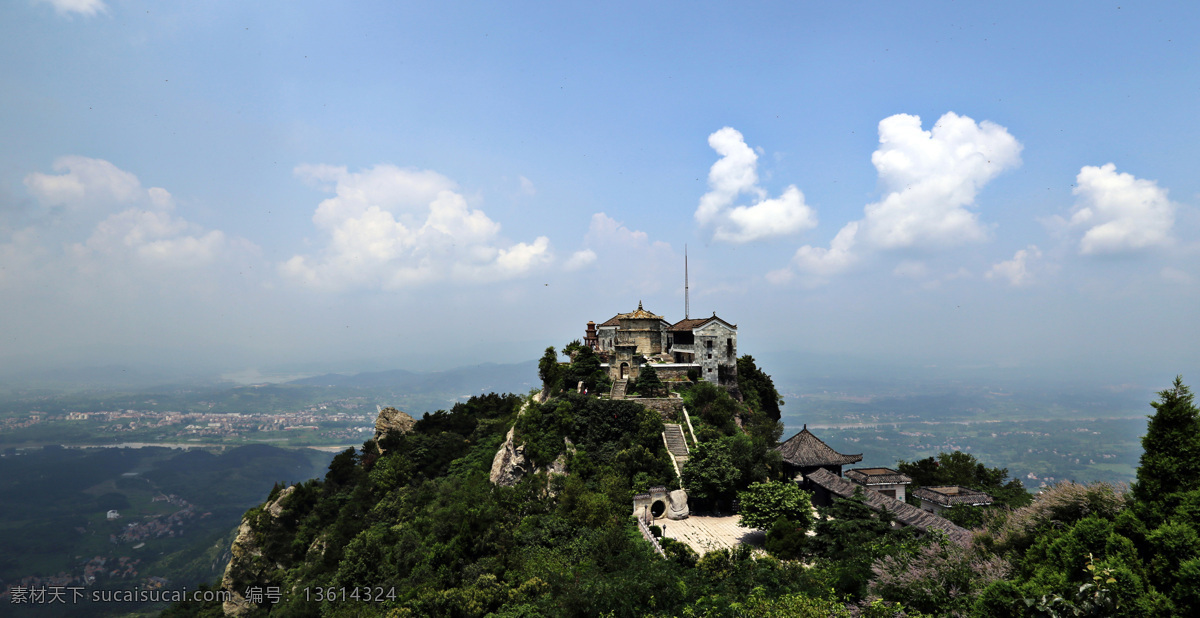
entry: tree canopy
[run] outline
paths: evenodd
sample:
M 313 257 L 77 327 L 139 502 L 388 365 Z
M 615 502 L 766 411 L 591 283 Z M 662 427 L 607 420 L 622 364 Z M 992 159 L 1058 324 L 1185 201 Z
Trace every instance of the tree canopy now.
M 739 526 L 765 530 L 774 525 L 778 519 L 783 518 L 804 531 L 810 529 L 813 522 L 812 505 L 809 493 L 802 490 L 793 482 L 778 481 L 753 483 L 744 491 L 738 493 L 739 507 Z
M 785 404 L 783 398 L 777 391 L 771 377 L 758 368 L 753 357 L 749 355 L 744 355 L 737 360 L 737 382 L 744 401 L 750 408 L 763 413 L 773 421 L 780 421 L 781 413 L 780 407 Z
M 900 461 L 897 467 L 898 471 L 911 477 L 913 481 L 913 488 L 949 485 L 957 485 L 984 492 L 992 496 L 996 503 L 1012 507 L 1019 507 L 1028 504 L 1032 498 L 1018 479 L 1008 479 L 1008 468 L 988 467 L 978 461 L 975 456 L 961 451 L 954 451 L 912 462 Z
M 1146 434 L 1142 439 L 1143 451 L 1135 483 L 1132 488 L 1134 496 L 1143 502 L 1154 502 L 1174 493 L 1200 488 L 1200 415 L 1193 403 L 1193 396 L 1189 388 L 1183 384 L 1181 376 L 1177 376 L 1171 388 L 1159 392 L 1159 400 L 1151 403 L 1156 413 L 1150 416 Z

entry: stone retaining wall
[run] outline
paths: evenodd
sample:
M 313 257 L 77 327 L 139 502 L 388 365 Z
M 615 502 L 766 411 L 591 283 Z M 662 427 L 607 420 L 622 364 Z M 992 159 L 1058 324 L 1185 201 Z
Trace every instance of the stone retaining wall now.
M 626 398 L 626 400 L 638 403 L 648 408 L 656 411 L 666 420 L 670 420 L 682 418 L 683 402 L 682 398 Z

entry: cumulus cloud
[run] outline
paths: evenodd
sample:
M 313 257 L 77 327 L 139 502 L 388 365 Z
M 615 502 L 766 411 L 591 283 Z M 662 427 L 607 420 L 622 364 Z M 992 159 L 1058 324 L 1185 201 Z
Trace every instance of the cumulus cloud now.
M 597 255 L 592 249 L 583 249 L 574 253 L 563 266 L 567 270 L 577 270 L 587 266 L 593 263 L 597 260 Z
M 105 160 L 78 156 L 64 156 L 55 160 L 52 167 L 56 174 L 30 173 L 24 178 L 24 184 L 32 196 L 44 207 L 61 207 L 69 211 L 99 210 L 118 204 L 142 201 L 148 201 L 157 205 L 169 203 L 170 195 L 162 188 L 143 189 L 137 177 Z
M 675 253 L 668 243 L 651 239 L 646 232 L 633 229 L 601 212 L 593 214 L 584 241 L 584 248 L 574 254 L 566 266 L 580 268 L 595 263 L 603 263 L 603 268 L 594 269 L 589 276 L 597 289 L 603 288 L 615 293 L 634 290 L 638 293 L 651 293 L 660 289 L 664 281 L 675 281 L 676 268 L 682 278 L 683 258 Z
M 828 277 L 841 272 L 853 265 L 860 258 L 855 251 L 859 226 L 859 222 L 855 221 L 844 226 L 833 239 L 829 248 L 818 248 L 807 245 L 800 247 L 793 258 L 793 262 L 798 269 L 804 272 L 821 278 Z
M 94 266 L 91 261 L 102 256 L 112 258 L 129 257 L 156 268 L 169 267 L 194 267 L 212 263 L 234 248 L 253 249 L 248 241 L 228 239 L 221 230 L 206 230 L 201 226 L 162 210 L 128 209 L 112 215 L 101 222 L 86 242 L 73 244 L 70 249 L 74 255 L 82 259 L 81 266 Z
M 73 13 L 89 17 L 103 12 L 107 12 L 107 6 L 103 0 L 39 0 L 42 2 L 52 5 L 58 15 L 69 15 Z
M 816 226 L 816 212 L 806 204 L 803 193 L 793 185 L 788 186 L 779 197 L 769 199 L 767 191 L 758 186 L 757 163 L 758 156 L 745 142 L 741 133 L 729 126 L 710 134 L 708 143 L 721 157 L 710 169 L 708 180 L 710 190 L 702 196 L 695 214 L 696 221 L 702 226 L 715 225 L 714 239 L 723 242 L 742 243 L 798 233 Z M 748 195 L 752 201 L 750 205 L 734 205 L 741 195 Z
M 913 249 L 934 250 L 984 240 L 988 230 L 972 209 L 979 191 L 1000 173 L 1019 165 L 1022 146 L 1005 128 L 989 121 L 977 123 L 971 118 L 947 112 L 926 132 L 918 116 L 898 113 L 879 122 L 880 147 L 871 155 L 885 193 L 881 200 L 865 206 L 863 219 L 846 224 L 836 235 L 828 249 L 806 245 L 798 248 L 790 267 L 816 277 L 827 277 L 850 268 L 868 251 Z
M 1168 192 L 1154 181 L 1137 178 L 1127 173 L 1116 173 L 1114 164 L 1110 163 L 1100 167 L 1084 166 L 1079 172 L 1074 193 L 1077 197 L 1068 226 L 1086 229 L 1079 243 L 1080 253 L 1087 255 L 1129 253 L 1172 243 L 1171 230 L 1174 224 L 1175 206 L 1168 198 Z
M 56 160 L 52 167 L 58 174 L 31 173 L 24 178 L 24 185 L 42 208 L 63 210 L 71 217 L 109 214 L 95 225 L 86 241 L 69 244 L 69 255 L 76 259 L 75 266 L 91 271 L 110 268 L 112 259 L 132 259 L 157 268 L 176 266 L 199 266 L 244 249 L 253 250 L 253 245 L 241 239 L 230 239 L 220 230 L 207 230 L 174 214 L 175 204 L 171 193 L 160 187 L 144 188 L 137 177 L 106 160 L 67 155 Z
M 317 227 L 329 235 L 329 242 L 319 257 L 296 255 L 281 265 L 283 274 L 319 288 L 358 287 L 392 289 L 439 280 L 482 280 L 503 279 L 524 275 L 554 260 L 548 238 L 540 236 L 531 243 L 508 243 L 500 237 L 500 224 L 490 219 L 483 211 L 470 208 L 451 180 L 433 171 L 405 169 L 390 165 L 378 165 L 360 172 L 349 172 L 347 168 L 324 165 L 298 165 L 295 175 L 336 195 L 321 202 L 312 218 Z
M 1031 245 L 1015 252 L 1013 259 L 997 263 L 984 275 L 988 280 L 1000 278 L 1005 279 L 1013 286 L 1021 286 L 1030 282 L 1032 277 L 1030 271 L 1031 264 L 1042 257 L 1042 253 L 1037 246 Z
M 914 115 L 898 114 L 885 119 L 879 123 L 880 146 L 871 157 L 886 192 L 883 200 L 866 206 L 863 232 L 868 242 L 879 248 L 937 247 L 957 245 L 985 239 L 986 231 L 969 207 L 973 206 L 979 190 L 1003 171 L 1020 165 L 1021 144 L 1003 127 L 989 121 L 978 123 L 968 117 L 949 112 L 939 119 L 930 131 L 922 130 L 920 117 Z

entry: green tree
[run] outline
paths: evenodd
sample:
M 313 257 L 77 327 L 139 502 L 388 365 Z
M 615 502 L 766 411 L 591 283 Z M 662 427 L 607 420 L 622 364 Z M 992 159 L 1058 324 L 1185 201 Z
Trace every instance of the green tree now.
M 1008 468 L 990 468 L 979 462 L 973 455 L 960 451 L 955 451 L 950 453 L 940 453 L 936 458 L 932 457 L 912 462 L 900 461 L 897 470 L 913 479 L 912 490 L 922 487 L 949 485 L 957 485 L 984 492 L 992 496 L 996 503 L 1015 508 L 1027 505 L 1032 501 L 1032 497 L 1024 488 L 1022 483 L 1016 479 L 1008 479 Z
M 647 362 L 641 365 L 636 384 L 637 391 L 643 396 L 650 397 L 661 397 L 665 392 L 665 388 L 658 376 L 656 371 Z
M 780 407 L 784 404 L 784 399 L 775 388 L 772 378 L 758 368 L 752 356 L 744 355 L 737 360 L 737 382 L 744 401 L 751 409 L 761 412 L 774 421 L 779 421 L 781 417 Z
M 539 376 L 543 383 L 543 387 L 548 390 L 552 390 L 559 386 L 559 382 L 561 378 L 561 372 L 558 360 L 558 356 L 554 347 L 550 346 L 545 351 L 544 355 L 539 361 L 538 366 Z
M 584 387 L 589 393 L 593 393 L 608 388 L 611 384 L 606 372 L 602 369 L 600 359 L 590 347 L 584 346 L 577 346 L 569 352 L 572 360 L 569 366 L 563 368 L 562 377 L 564 387 L 568 389 L 575 389 L 579 382 L 583 382 Z
M 709 382 L 701 381 L 684 394 L 684 402 L 693 418 L 697 416 L 707 423 L 726 435 L 731 435 L 737 432 L 737 427 L 734 419 L 737 412 L 738 404 L 728 393 L 725 389 Z
M 1149 421 L 1146 434 L 1142 439 L 1143 452 L 1132 492 L 1137 500 L 1144 503 L 1158 502 L 1168 495 L 1200 488 L 1200 415 L 1193 403 L 1193 396 L 1188 387 L 1183 384 L 1181 376 L 1177 376 L 1171 388 L 1160 392 L 1158 401 L 1151 403 L 1155 410 Z
M 729 446 L 723 441 L 700 443 L 692 452 L 682 471 L 682 479 L 689 496 L 702 503 L 708 503 L 715 506 L 731 497 L 740 473 L 732 462 L 729 451 Z
M 806 531 L 811 527 L 814 521 L 810 494 L 800 489 L 795 483 L 781 481 L 753 483 L 744 491 L 738 493 L 740 518 L 739 525 L 750 528 L 765 530 L 774 525 L 781 516 Z

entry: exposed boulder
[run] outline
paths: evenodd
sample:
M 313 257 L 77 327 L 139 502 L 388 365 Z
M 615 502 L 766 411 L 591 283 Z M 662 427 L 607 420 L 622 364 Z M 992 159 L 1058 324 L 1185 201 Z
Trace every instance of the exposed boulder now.
M 407 433 L 411 431 L 416 421 L 409 415 L 393 407 L 389 406 L 381 409 L 377 417 L 375 424 L 375 433 L 373 439 L 377 446 L 380 440 L 390 432 Z
M 267 503 L 265 509 L 272 517 L 276 519 L 281 515 L 283 508 L 282 504 L 284 500 L 295 492 L 295 485 L 287 487 L 280 491 L 275 500 Z
M 542 468 L 531 468 L 531 463 L 525 455 L 525 446 L 515 443 L 515 424 L 507 433 L 505 441 L 501 446 L 494 457 L 490 475 L 491 482 L 496 485 L 509 486 L 514 486 L 527 474 L 531 472 L 542 472 Z M 564 437 L 565 452 L 561 454 L 548 466 L 543 470 L 549 475 L 566 475 L 566 453 L 575 453 L 575 448 L 569 438 Z M 545 391 L 531 397 L 534 402 L 540 402 L 544 400 Z M 528 407 L 529 401 L 518 412 L 518 419 Z
M 259 607 L 245 598 L 243 592 L 248 585 L 261 583 L 268 569 L 263 559 L 263 552 L 258 540 L 258 535 L 248 514 L 242 521 L 231 547 L 231 557 L 223 575 L 221 583 L 222 588 L 230 593 L 230 598 L 223 602 L 222 608 L 225 616 L 244 617 Z M 270 516 L 270 524 L 281 515 L 283 508 L 282 502 L 296 490 L 294 485 L 282 490 L 275 499 L 264 504 L 261 510 Z M 274 568 L 282 568 L 281 564 Z
M 529 472 L 529 462 L 524 453 L 524 445 L 514 445 L 515 426 L 508 431 L 506 439 L 494 457 L 489 479 L 493 484 L 510 487 L 515 485 Z

